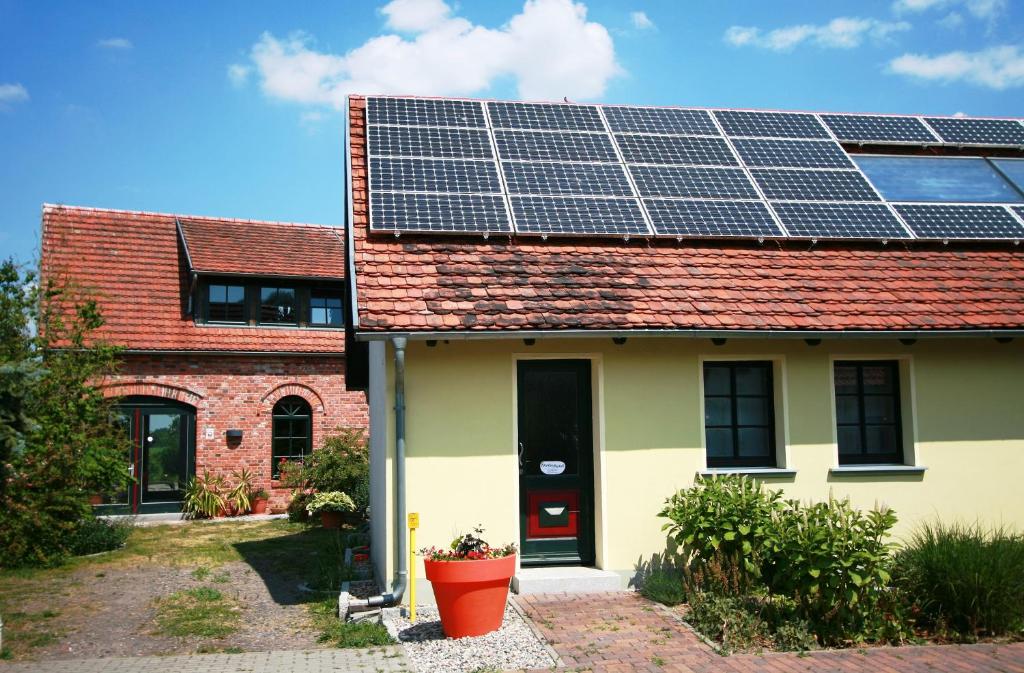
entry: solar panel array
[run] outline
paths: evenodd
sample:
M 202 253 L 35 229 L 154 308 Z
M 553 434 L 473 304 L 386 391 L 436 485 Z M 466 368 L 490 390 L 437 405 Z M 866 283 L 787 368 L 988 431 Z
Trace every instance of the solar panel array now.
M 939 145 L 943 144 L 1024 147 L 1024 123 L 1014 120 L 698 109 L 373 97 L 367 103 L 367 156 L 371 230 L 385 232 L 432 232 L 541 235 L 882 239 L 1024 239 L 1024 208 L 1005 205 L 887 203 L 853 162 L 841 143 Z

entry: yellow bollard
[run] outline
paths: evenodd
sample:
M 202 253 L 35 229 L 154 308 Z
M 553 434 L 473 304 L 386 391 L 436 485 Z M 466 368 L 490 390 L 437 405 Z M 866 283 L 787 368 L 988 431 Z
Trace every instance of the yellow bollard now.
M 416 595 L 415 572 L 416 563 L 415 548 L 415 534 L 419 524 L 419 517 L 418 513 L 408 513 L 409 540 L 409 595 L 410 605 L 409 616 L 410 622 L 415 622 L 416 618 Z

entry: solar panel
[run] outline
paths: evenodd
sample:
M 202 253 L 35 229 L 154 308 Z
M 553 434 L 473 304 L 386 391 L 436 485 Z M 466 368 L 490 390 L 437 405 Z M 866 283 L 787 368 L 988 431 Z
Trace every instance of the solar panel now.
M 512 196 L 511 203 L 516 230 L 521 233 L 644 235 L 649 233 L 639 205 L 635 199 L 615 198 L 559 197 Z
M 367 124 L 378 124 L 469 127 L 485 128 L 486 124 L 481 103 L 474 101 L 428 99 L 370 97 L 367 102 Z
M 720 136 L 720 132 L 714 123 L 708 111 L 687 109 L 629 107 L 622 106 L 602 106 L 605 116 L 612 131 L 677 135 Z
M 955 205 L 901 205 L 893 206 L 914 233 L 920 238 L 935 239 L 1024 239 L 1024 228 L 1003 206 Z
M 922 121 L 918 118 L 906 116 L 874 115 L 822 114 L 821 118 L 837 138 L 842 141 L 861 142 L 934 143 L 937 139 Z
M 866 179 L 859 171 L 844 170 L 784 169 L 753 169 L 752 175 L 766 198 L 770 200 L 856 201 L 877 201 L 881 200 Z
M 833 141 L 762 139 L 736 139 L 731 142 L 745 164 L 752 167 L 822 168 L 856 168 L 839 144 Z
M 615 138 L 624 159 L 628 163 L 672 164 L 724 166 L 736 166 L 738 163 L 725 140 L 720 138 L 669 136 L 658 136 L 627 134 L 615 134 Z
M 630 165 L 628 169 L 641 196 L 709 198 L 757 199 L 759 195 L 742 168 L 662 166 Z
M 544 104 L 497 102 L 487 103 L 492 128 L 515 129 L 565 130 L 588 131 L 605 131 L 604 126 L 596 107 L 570 104 Z
M 632 196 L 632 190 L 622 166 L 615 164 L 603 164 L 502 162 L 502 170 L 510 194 L 554 195 L 587 195 Z
M 934 118 L 930 117 L 925 120 L 946 142 L 962 144 L 997 145 L 1011 145 L 1015 146 L 1024 145 L 1024 125 L 1015 120 L 948 118 Z
M 491 193 L 502 193 L 501 184 L 494 162 L 489 161 L 396 158 L 370 158 L 370 190 L 393 191 L 450 192 Z
M 368 151 L 370 156 L 399 156 L 453 158 L 493 158 L 488 131 L 484 130 L 470 129 L 385 126 L 368 126 L 367 131 Z
M 568 132 L 494 131 L 499 155 L 502 159 L 606 162 L 617 163 L 618 159 L 608 136 L 603 134 Z
M 435 194 L 371 192 L 370 213 L 370 229 L 378 231 L 463 232 L 485 233 L 490 232 L 510 233 L 511 229 L 503 197 L 498 195 L 452 194 Z
M 773 207 L 789 234 L 794 237 L 821 238 L 904 239 L 911 238 L 897 218 L 885 204 L 816 203 L 774 203 Z
M 656 233 L 662 235 L 711 237 L 724 236 L 777 237 L 784 235 L 773 219 L 766 205 L 759 201 L 704 201 L 657 199 L 643 199 Z
M 714 114 L 725 132 L 729 137 L 796 138 L 829 139 L 830 135 L 813 114 L 802 113 L 718 110 Z

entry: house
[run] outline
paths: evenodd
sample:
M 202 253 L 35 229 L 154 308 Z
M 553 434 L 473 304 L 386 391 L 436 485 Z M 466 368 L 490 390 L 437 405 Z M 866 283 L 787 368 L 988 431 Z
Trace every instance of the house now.
M 105 394 L 116 398 L 133 447 L 126 460 L 137 482 L 127 492 L 106 498 L 98 510 L 110 513 L 178 512 L 188 478 L 206 471 L 227 476 L 245 467 L 271 496 L 270 508 L 281 511 L 291 495 L 277 480 L 279 461 L 302 458 L 338 426 L 366 427 L 368 420 L 365 393 L 347 390 L 343 310 L 345 298 L 344 239 L 341 230 L 333 227 L 49 205 L 42 212 L 42 272 L 45 278 L 70 281 L 96 295 L 106 323 L 99 332 L 100 338 L 122 347 L 119 372 L 102 383 Z
M 352 343 L 368 343 L 374 562 L 386 603 L 400 598 L 405 575 L 407 513 L 419 513 L 418 544 L 445 545 L 458 533 L 482 523 L 489 541 L 521 544 L 521 578 L 537 577 L 533 567 L 591 567 L 623 587 L 667 543 L 657 515 L 667 497 L 704 474 L 746 473 L 797 499 L 849 498 L 862 509 L 885 503 L 899 514 L 898 535 L 931 518 L 1024 525 L 1024 324 L 1024 122 L 1009 120 L 797 113 L 352 96 L 348 102 L 348 252 Z M 576 576 L 565 570 L 553 586 L 567 588 Z

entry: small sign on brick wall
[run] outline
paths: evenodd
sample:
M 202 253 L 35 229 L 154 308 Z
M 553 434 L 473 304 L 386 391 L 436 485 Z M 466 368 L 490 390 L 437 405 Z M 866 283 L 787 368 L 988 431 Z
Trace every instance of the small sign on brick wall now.
M 215 435 L 215 430 L 211 427 L 206 427 L 204 433 L 205 439 L 214 439 Z

